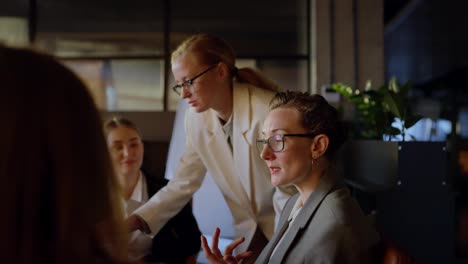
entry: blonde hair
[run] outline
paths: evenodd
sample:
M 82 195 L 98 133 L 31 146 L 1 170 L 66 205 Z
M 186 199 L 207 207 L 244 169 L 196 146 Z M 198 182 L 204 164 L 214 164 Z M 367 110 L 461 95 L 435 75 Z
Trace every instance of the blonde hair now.
M 193 53 L 198 59 L 200 64 L 203 64 L 209 66 L 221 62 L 227 65 L 233 78 L 235 77 L 237 81 L 248 83 L 260 88 L 274 91 L 278 91 L 279 87 L 272 81 L 256 70 L 247 67 L 238 69 L 235 66 L 235 53 L 232 47 L 225 41 L 221 38 L 210 34 L 196 34 L 198 35 L 193 35 L 184 40 L 173 52 L 171 56 L 171 63 L 175 62 L 182 56 L 188 53 Z
M 0 219 L 0 243 L 2 247 L 1 259 L 16 263 L 128 263 L 127 242 L 127 233 L 123 225 L 123 214 L 117 180 L 114 175 L 108 151 L 101 128 L 101 120 L 92 99 L 83 83 L 71 72 L 51 57 L 27 50 L 0 47 L 0 78 L 3 83 L 0 99 L 0 118 L 3 124 L 0 135 L 3 141 L 0 151 L 0 179 L 3 183 L 4 188 L 0 194 L 0 200 L 4 201 L 4 214 Z
M 131 120 L 121 117 L 120 117 L 115 116 L 110 119 L 104 122 L 103 128 L 104 134 L 107 137 L 111 131 L 115 129 L 120 127 L 124 127 L 135 130 L 140 137 L 141 137 L 141 133 L 137 126 Z

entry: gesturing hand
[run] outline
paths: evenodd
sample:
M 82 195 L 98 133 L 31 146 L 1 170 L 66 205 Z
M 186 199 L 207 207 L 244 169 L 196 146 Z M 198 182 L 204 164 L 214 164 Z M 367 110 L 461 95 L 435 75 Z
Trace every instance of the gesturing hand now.
M 231 255 L 235 248 L 245 241 L 244 237 L 239 238 L 235 240 L 227 246 L 223 255 L 220 251 L 218 247 L 219 237 L 220 233 L 220 229 L 216 228 L 213 235 L 211 249 L 208 245 L 208 243 L 205 236 L 201 236 L 201 242 L 204 253 L 207 259 L 213 264 L 236 264 L 243 259 L 251 256 L 253 252 L 249 251 L 238 254 L 235 256 Z

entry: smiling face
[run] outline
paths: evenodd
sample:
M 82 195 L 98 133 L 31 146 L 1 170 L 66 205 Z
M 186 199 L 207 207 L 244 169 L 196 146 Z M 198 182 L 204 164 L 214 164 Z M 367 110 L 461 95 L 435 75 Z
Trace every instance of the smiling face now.
M 279 152 L 273 152 L 266 143 L 261 153 L 261 158 L 266 162 L 271 174 L 271 183 L 275 186 L 281 186 L 293 184 L 300 186 L 312 173 L 312 154 L 311 145 L 314 139 L 303 137 L 290 137 L 286 136 L 284 139 L 284 149 Z M 262 133 L 265 139 L 277 134 L 297 134 L 308 133 L 305 128 L 301 125 L 302 115 L 296 108 L 276 108 L 270 112 L 265 120 Z
M 219 99 L 218 93 L 219 89 L 218 79 L 216 78 L 217 70 L 217 66 L 215 66 L 210 70 L 209 70 L 195 80 L 193 82 L 190 87 L 186 87 L 181 90 L 181 94 L 182 98 L 186 99 L 189 105 L 194 108 L 196 112 L 200 113 L 212 108 L 215 103 L 215 100 Z M 186 53 L 173 62 L 172 66 L 172 70 L 175 80 L 178 84 L 182 84 L 183 82 L 191 79 L 214 65 L 200 65 L 196 57 L 193 53 Z
M 107 141 L 110 151 L 114 167 L 119 177 L 127 177 L 130 175 L 134 175 L 139 172 L 141 166 L 143 161 L 143 145 L 139 134 L 136 130 L 122 126 L 111 129 L 107 136 Z

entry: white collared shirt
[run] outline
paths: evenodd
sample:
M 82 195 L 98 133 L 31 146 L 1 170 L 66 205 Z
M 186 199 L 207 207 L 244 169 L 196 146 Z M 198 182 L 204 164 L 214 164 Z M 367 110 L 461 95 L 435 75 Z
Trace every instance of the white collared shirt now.
M 232 120 L 233 114 L 231 114 L 231 115 L 227 122 L 223 125 L 222 126 L 223 131 L 226 137 L 226 139 L 228 143 L 230 148 L 231 148 L 231 152 L 233 151 L 232 140 L 233 128 L 233 124 Z
M 153 237 L 138 230 L 137 230 L 130 233 L 129 246 L 129 256 L 133 259 L 140 259 L 147 255 L 151 252 L 152 238 Z M 147 202 L 149 198 L 148 195 L 146 179 L 141 171 L 140 172 L 137 183 L 134 189 L 130 198 L 125 203 L 125 210 L 127 215 L 131 215 L 134 211 Z
M 303 206 L 303 203 L 300 197 L 298 197 L 292 210 L 288 218 L 288 226 L 286 230 L 284 232 L 281 238 L 276 245 L 270 256 L 270 261 L 271 259 L 271 258 L 274 254 L 281 244 L 284 238 L 289 231 L 292 224 L 301 210 Z

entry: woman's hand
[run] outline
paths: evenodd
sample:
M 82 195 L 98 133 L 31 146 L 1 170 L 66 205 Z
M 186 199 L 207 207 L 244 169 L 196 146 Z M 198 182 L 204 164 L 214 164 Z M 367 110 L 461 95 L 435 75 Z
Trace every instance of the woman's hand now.
M 138 216 L 134 214 L 133 214 L 129 216 L 126 221 L 126 225 L 128 229 L 129 232 L 134 232 L 132 231 L 138 230 L 142 231 L 144 233 L 149 233 L 149 227 L 147 227 L 146 223 Z
M 213 264 L 236 264 L 243 259 L 251 256 L 253 252 L 249 251 L 238 254 L 235 256 L 231 255 L 235 248 L 245 241 L 244 237 L 235 240 L 225 248 L 224 256 L 222 255 L 218 247 L 219 237 L 220 233 L 220 229 L 216 227 L 212 240 L 212 244 L 211 249 L 209 246 L 205 236 L 201 236 L 201 242 L 204 253 L 207 259 Z

